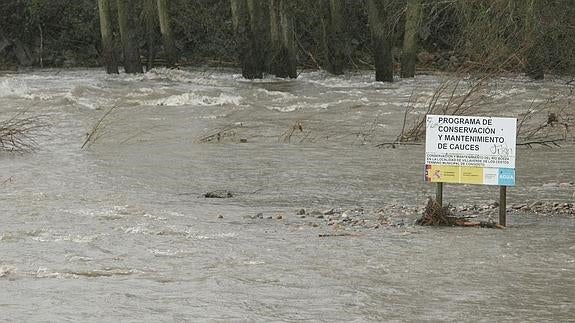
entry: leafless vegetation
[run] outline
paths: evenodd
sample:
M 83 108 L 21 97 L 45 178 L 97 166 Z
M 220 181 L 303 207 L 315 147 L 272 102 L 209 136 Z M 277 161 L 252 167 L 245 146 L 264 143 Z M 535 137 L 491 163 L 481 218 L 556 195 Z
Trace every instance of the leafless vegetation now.
M 383 147 L 391 147 L 395 148 L 398 145 L 421 145 L 425 138 L 425 116 L 429 114 L 448 115 L 466 115 L 472 112 L 477 113 L 478 108 L 488 102 L 492 95 L 487 89 L 488 77 L 482 77 L 475 79 L 468 79 L 458 78 L 448 79 L 441 83 L 430 97 L 416 97 L 413 92 L 405 110 L 401 132 L 393 142 L 380 143 L 376 146 Z
M 401 145 L 422 145 L 425 139 L 425 116 L 429 114 L 442 115 L 481 115 L 485 113 L 484 107 L 496 105 L 495 95 L 489 84 L 492 80 L 491 74 L 478 78 L 463 78 L 459 77 L 448 79 L 440 84 L 431 96 L 417 97 L 412 93 L 406 108 L 401 131 L 394 141 L 390 142 L 378 143 L 379 147 L 395 147 Z M 562 142 L 575 140 L 572 132 L 575 126 L 575 114 L 573 110 L 573 89 L 567 88 L 566 94 L 557 94 L 542 101 L 533 100 L 527 111 L 518 116 L 517 135 L 518 145 L 528 146 L 539 145 L 558 147 Z
M 573 110 L 572 95 L 566 98 L 552 98 L 539 103 L 533 102 L 527 111 L 519 116 L 517 128 L 517 132 L 519 140 L 518 145 L 531 147 L 535 145 L 541 145 L 549 147 L 559 147 L 562 142 L 574 141 L 573 129 L 575 126 L 575 113 Z
M 297 136 L 299 142 L 303 142 L 307 138 L 309 138 L 311 131 L 304 131 L 303 125 L 303 121 L 302 120 L 298 120 L 284 132 L 279 136 L 280 143 L 281 142 L 285 143 L 289 143 L 292 141 L 292 137 L 293 137 Z
M 112 106 L 99 118 L 93 126 L 91 130 L 86 134 L 86 138 L 81 147 L 81 150 L 90 146 L 103 136 L 106 132 L 106 122 L 105 122 L 112 113 L 112 112 L 116 110 L 117 106 Z
M 0 122 L 0 151 L 15 152 L 29 152 L 33 151 L 38 147 L 37 138 L 45 132 L 48 126 L 46 119 L 46 116 L 41 115 L 33 116 L 25 116 L 25 112 L 21 112 L 10 118 Z
M 238 130 L 242 128 L 244 124 L 240 123 L 239 124 L 229 125 L 219 129 L 211 130 L 206 134 L 200 137 L 198 140 L 199 143 L 219 143 L 228 140 L 234 140 L 237 136 Z

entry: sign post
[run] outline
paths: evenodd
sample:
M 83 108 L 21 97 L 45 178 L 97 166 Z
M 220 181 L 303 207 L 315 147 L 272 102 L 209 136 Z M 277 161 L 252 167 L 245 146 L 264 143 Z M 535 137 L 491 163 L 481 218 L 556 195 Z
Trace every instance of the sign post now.
M 499 215 L 499 224 L 503 226 L 506 226 L 506 186 L 500 186 L 500 190 Z
M 443 182 L 439 182 L 437 183 L 436 192 L 436 201 L 441 208 L 443 205 Z
M 437 183 L 436 201 L 441 205 L 443 198 L 443 183 L 494 185 L 500 186 L 500 214 L 499 221 L 504 227 L 506 223 L 506 187 L 515 185 L 516 120 L 516 118 L 505 118 L 439 115 L 426 115 L 426 146 L 425 169 L 425 181 Z

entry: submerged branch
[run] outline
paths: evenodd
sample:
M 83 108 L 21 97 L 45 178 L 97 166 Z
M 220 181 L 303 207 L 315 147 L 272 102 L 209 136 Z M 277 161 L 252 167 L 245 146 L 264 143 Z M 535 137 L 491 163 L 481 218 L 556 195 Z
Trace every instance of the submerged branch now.
M 106 111 L 102 117 L 97 121 L 90 132 L 88 133 L 86 138 L 84 142 L 81 147 L 81 149 L 85 149 L 84 148 L 89 146 L 94 143 L 97 139 L 101 137 L 101 131 L 103 124 L 104 119 L 106 119 L 112 112 L 114 110 L 118 107 L 114 105 Z

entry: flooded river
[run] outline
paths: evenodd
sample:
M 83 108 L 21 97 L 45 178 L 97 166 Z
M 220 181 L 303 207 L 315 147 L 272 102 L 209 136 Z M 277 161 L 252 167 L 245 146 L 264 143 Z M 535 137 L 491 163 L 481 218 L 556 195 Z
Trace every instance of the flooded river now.
M 160 69 L 140 76 L 109 76 L 98 70 L 48 70 L 0 74 L 0 121 L 20 113 L 43 116 L 50 126 L 37 138 L 39 150 L 28 154 L 0 153 L 0 321 L 147 322 L 197 321 L 222 322 L 264 322 L 501 321 L 575 321 L 575 218 L 524 213 L 509 215 L 507 230 L 414 227 L 415 213 L 387 214 L 397 225 L 346 230 L 350 235 L 319 237 L 339 230 L 313 217 L 296 216 L 298 209 L 317 210 L 364 208 L 368 213 L 386 206 L 422 207 L 435 188 L 423 182 L 424 146 L 377 148 L 376 144 L 393 141 L 401 129 L 406 107 L 413 96 L 431 96 L 444 76 L 422 76 L 389 84 L 374 82 L 370 73 L 352 73 L 340 78 L 317 72 L 303 72 L 297 80 L 244 81 L 234 70 L 168 70 Z M 559 149 L 538 146 L 517 150 L 517 186 L 508 190 L 509 203 L 531 203 L 535 201 L 574 202 L 575 146 L 568 144 Z M 486 108 L 499 116 L 517 116 L 532 104 L 569 91 L 560 79 L 534 83 L 520 77 L 496 79 L 491 85 L 494 103 Z M 447 185 L 444 200 L 455 205 L 487 204 L 499 197 L 495 187 Z M 234 193 L 230 199 L 205 199 L 204 193 L 224 189 Z M 92 135 L 82 150 L 88 134 Z

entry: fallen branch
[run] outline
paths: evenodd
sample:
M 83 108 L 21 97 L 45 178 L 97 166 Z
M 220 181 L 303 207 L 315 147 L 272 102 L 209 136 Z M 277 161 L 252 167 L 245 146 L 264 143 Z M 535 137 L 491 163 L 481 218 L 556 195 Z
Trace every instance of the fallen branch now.
M 347 233 L 327 233 L 325 234 L 320 234 L 317 236 L 322 237 L 335 237 L 352 236 L 360 236 L 359 234 Z

